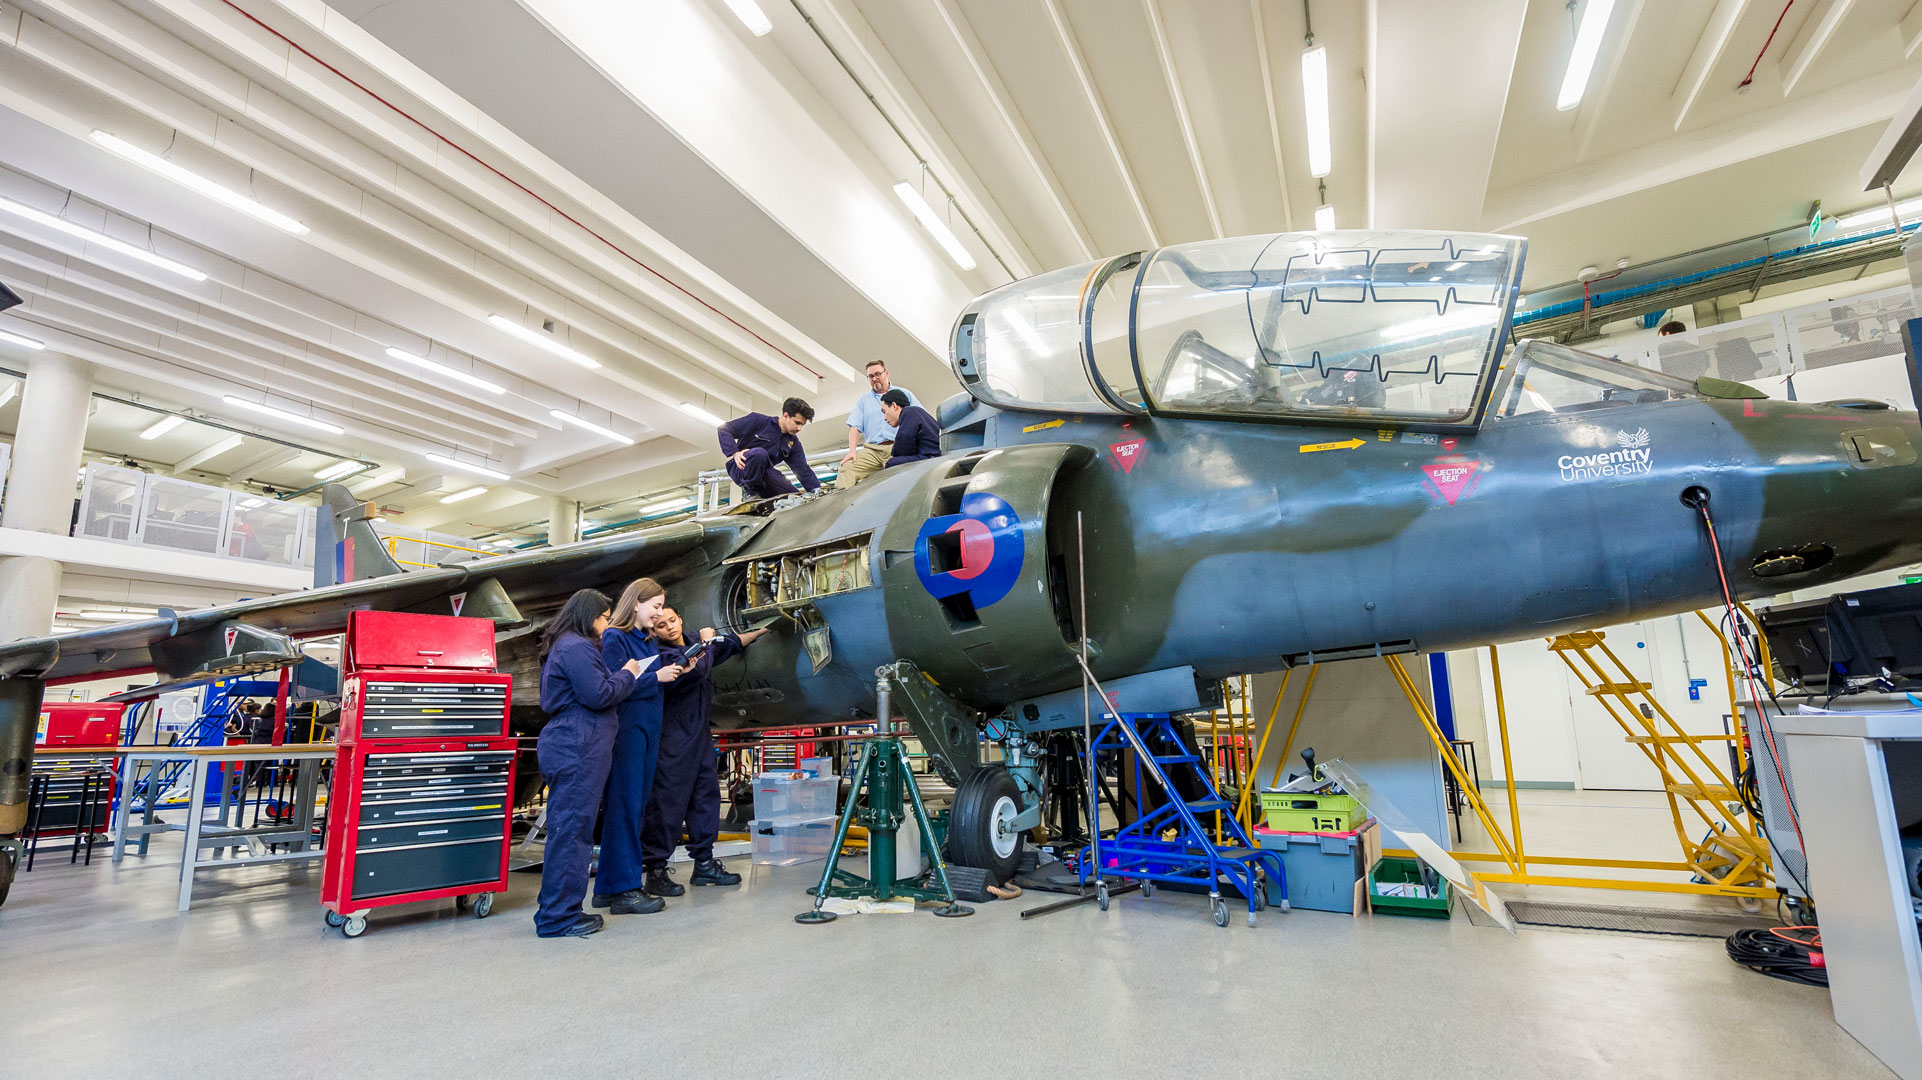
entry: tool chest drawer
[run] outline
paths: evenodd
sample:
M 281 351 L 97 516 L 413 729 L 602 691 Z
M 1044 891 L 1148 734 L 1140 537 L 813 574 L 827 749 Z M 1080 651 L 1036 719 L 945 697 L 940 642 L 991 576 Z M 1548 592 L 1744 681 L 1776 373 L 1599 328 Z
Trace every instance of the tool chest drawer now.
M 388 824 L 454 818 L 494 816 L 506 812 L 507 792 L 504 784 L 497 788 L 483 791 L 466 790 L 441 794 L 437 796 L 385 800 L 363 799 L 359 809 L 359 823 L 364 824 Z
M 397 848 L 483 839 L 498 839 L 504 835 L 506 815 L 502 813 L 482 817 L 454 818 L 393 825 L 361 825 L 358 831 L 357 851 L 392 850 Z
M 506 731 L 510 694 L 505 676 L 448 673 L 449 678 L 434 679 L 415 674 L 383 677 L 361 676 L 352 679 L 347 696 L 351 725 L 348 729 L 355 738 L 400 739 L 503 735 Z
M 356 853 L 353 863 L 351 894 L 355 899 L 432 891 L 465 885 L 493 882 L 501 877 L 506 839 L 496 834 L 486 839 L 407 847 Z

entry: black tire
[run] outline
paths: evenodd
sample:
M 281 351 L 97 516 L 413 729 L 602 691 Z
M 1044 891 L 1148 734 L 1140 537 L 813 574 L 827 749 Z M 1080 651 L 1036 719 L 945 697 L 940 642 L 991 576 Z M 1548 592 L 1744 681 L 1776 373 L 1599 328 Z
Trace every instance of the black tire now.
M 12 848 L 0 847 L 0 905 L 4 905 L 15 876 L 17 864 Z
M 1015 833 L 1011 847 L 1001 838 L 1006 851 L 997 849 L 995 830 L 997 815 L 1005 817 L 1010 806 L 1017 813 L 1023 804 L 1019 787 L 1005 767 L 997 765 L 978 768 L 965 779 L 955 792 L 950 819 L 949 846 L 952 861 L 958 864 L 988 870 L 998 886 L 1015 876 L 1025 844 L 1025 833 Z

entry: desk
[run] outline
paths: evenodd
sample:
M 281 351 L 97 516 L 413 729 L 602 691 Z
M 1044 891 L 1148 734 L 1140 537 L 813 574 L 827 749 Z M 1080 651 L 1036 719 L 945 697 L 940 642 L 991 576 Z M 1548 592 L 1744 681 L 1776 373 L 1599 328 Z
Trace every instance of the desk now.
M 1910 816 L 1922 783 L 1922 714 L 1894 713 L 1784 715 L 1776 721 L 1781 753 L 1788 768 L 1809 866 L 1809 887 L 1816 902 L 1828 972 L 1831 1003 L 1836 1022 L 1905 1080 L 1922 1080 L 1922 951 L 1899 834 L 1898 805 Z
M 116 808 L 112 862 L 122 862 L 129 837 L 139 837 L 139 854 L 145 855 L 149 834 L 179 830 L 186 834 L 180 873 L 178 911 L 190 910 L 194 874 L 200 870 L 319 858 L 324 854 L 314 843 L 312 833 L 320 762 L 333 758 L 337 748 L 324 744 L 299 744 L 280 746 L 249 744 L 229 746 L 185 747 L 126 747 L 113 751 L 123 759 L 121 797 Z M 297 761 L 294 821 L 249 829 L 229 823 L 229 814 L 240 806 L 232 800 L 232 786 L 223 782 L 217 821 L 206 822 L 205 791 L 212 766 L 220 762 Z M 132 824 L 131 802 L 143 763 L 156 788 L 163 768 L 172 762 L 188 765 L 188 818 L 183 825 L 155 822 L 157 789 L 149 792 L 144 824 Z M 202 849 L 220 850 L 276 843 L 290 844 L 293 850 L 202 860 Z

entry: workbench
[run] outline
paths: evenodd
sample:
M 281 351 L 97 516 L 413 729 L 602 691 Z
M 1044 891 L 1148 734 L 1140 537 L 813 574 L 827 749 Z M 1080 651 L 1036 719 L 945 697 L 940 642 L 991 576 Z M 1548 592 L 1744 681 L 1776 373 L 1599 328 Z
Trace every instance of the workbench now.
M 1904 1080 L 1922 1080 L 1922 949 L 1900 833 L 1902 823 L 1922 813 L 1922 713 L 1861 713 L 1785 714 L 1774 723 L 1796 803 L 1808 867 L 1808 887 L 1816 905 L 1835 1021 Z
M 323 855 L 312 834 L 320 763 L 334 757 L 336 749 L 332 744 L 247 745 L 172 747 L 122 747 L 112 752 L 122 759 L 121 796 L 115 810 L 112 862 L 121 863 L 130 839 L 138 838 L 138 854 L 145 856 L 150 834 L 177 831 L 187 834 L 180 862 L 178 911 L 190 910 L 194 876 L 198 871 L 270 863 L 319 859 Z M 237 824 L 246 798 L 234 799 L 234 783 L 223 781 L 215 821 L 207 821 L 206 789 L 212 768 L 220 763 L 297 762 L 293 820 L 248 829 Z M 172 763 L 186 764 L 188 798 L 186 822 L 178 824 L 156 821 L 161 774 Z M 143 765 L 154 784 L 146 799 L 143 824 L 133 824 L 133 797 Z M 250 853 L 203 858 L 203 850 L 217 856 L 225 849 L 245 849 Z M 262 846 L 288 844 L 287 851 L 261 851 Z

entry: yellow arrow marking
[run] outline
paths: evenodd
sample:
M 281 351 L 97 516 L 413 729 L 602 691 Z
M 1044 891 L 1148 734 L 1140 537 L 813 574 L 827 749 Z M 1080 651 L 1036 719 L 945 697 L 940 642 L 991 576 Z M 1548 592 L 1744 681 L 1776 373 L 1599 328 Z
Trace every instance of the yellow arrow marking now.
M 1062 418 L 1050 421 L 1027 426 L 1022 429 L 1023 433 L 1029 433 L 1061 426 L 1066 422 Z
M 1345 441 L 1303 445 L 1298 449 L 1302 453 L 1312 453 L 1333 450 L 1350 449 L 1365 445 L 1365 440 L 1358 438 L 1353 438 Z

